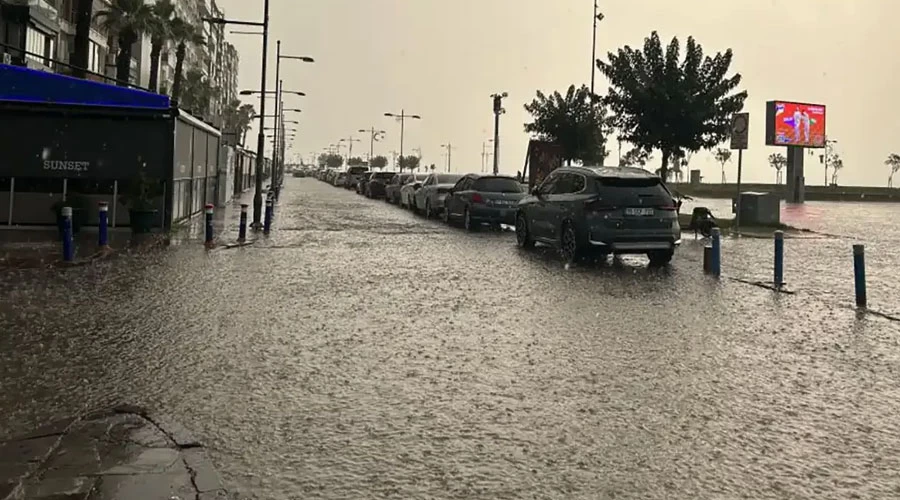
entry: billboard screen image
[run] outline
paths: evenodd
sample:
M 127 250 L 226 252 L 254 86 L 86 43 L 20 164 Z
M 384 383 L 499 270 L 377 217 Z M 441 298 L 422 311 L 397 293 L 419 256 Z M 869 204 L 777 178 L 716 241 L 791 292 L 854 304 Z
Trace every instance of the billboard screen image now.
M 780 101 L 769 101 L 767 105 L 767 144 L 777 146 L 794 146 L 816 148 L 824 147 L 826 136 L 826 109 L 825 105 L 799 103 Z

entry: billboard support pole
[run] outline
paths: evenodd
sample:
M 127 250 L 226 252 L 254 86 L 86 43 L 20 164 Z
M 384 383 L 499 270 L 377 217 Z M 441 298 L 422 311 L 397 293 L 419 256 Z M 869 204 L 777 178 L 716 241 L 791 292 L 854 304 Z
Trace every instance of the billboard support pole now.
M 743 149 L 738 149 L 738 158 L 737 181 L 736 187 L 737 189 L 735 223 L 735 235 L 739 232 L 740 227 L 741 205 L 741 190 L 742 168 L 742 157 Z

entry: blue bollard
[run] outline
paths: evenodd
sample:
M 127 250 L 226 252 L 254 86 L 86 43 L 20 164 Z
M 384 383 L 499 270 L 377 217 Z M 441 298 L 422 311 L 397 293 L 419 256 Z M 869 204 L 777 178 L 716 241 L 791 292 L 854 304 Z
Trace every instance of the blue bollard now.
M 98 207 L 99 212 L 98 231 L 98 244 L 101 249 L 108 248 L 108 202 L 99 202 Z
M 716 227 L 711 229 L 712 254 L 710 260 L 710 270 L 713 275 L 718 278 L 721 274 L 721 238 L 720 229 Z
M 779 288 L 783 285 L 784 259 L 784 235 L 783 231 L 779 230 L 774 232 L 774 280 L 773 284 L 775 288 Z
M 206 246 L 211 246 L 213 243 L 214 235 L 213 226 L 214 204 L 205 204 L 205 242 Z
M 61 210 L 61 214 L 63 218 L 63 258 L 65 262 L 72 262 L 74 258 L 73 223 L 72 218 L 72 207 L 64 206 Z
M 865 269 L 865 254 L 864 245 L 860 244 L 854 244 L 853 249 L 854 272 L 855 286 L 856 305 L 861 308 L 867 308 L 866 280 Z
M 272 220 L 273 210 L 273 203 L 271 199 L 267 199 L 265 204 L 264 223 L 264 229 L 263 227 L 264 234 L 268 234 L 270 232 Z
M 241 204 L 238 241 L 242 242 L 246 241 L 247 224 L 248 214 L 248 204 Z

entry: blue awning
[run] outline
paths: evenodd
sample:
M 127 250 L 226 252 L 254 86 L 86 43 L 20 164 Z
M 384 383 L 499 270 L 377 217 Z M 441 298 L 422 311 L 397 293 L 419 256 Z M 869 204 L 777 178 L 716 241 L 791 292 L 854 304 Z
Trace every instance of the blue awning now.
M 103 106 L 154 109 L 168 109 L 171 104 L 168 96 L 141 90 L 91 81 L 23 67 L 0 64 L 0 101 L 6 101 L 95 106 Z

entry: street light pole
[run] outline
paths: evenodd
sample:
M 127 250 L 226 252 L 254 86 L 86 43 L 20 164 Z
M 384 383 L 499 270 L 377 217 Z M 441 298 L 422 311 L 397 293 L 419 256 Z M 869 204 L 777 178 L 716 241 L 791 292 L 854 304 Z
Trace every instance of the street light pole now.
M 493 171 L 493 175 L 498 175 L 499 169 L 499 153 L 500 149 L 499 132 L 499 119 L 501 114 L 506 113 L 502 106 L 502 99 L 508 97 L 508 93 L 506 92 L 492 94 L 491 96 L 493 100 L 493 111 L 495 116 L 494 131 L 494 148 Z
M 446 144 L 441 146 L 447 149 L 447 172 L 449 173 L 451 170 L 451 156 L 452 146 L 450 142 Z
M 262 172 L 264 165 L 264 152 L 265 142 L 264 129 L 265 102 L 266 94 L 267 54 L 269 30 L 269 14 L 270 0 L 264 0 L 263 38 L 261 72 L 260 95 L 259 113 L 260 117 L 257 146 L 257 159 L 253 205 L 253 220 L 252 227 L 259 230 L 262 226 Z
M 400 161 L 402 164 L 403 158 L 404 134 L 405 130 L 405 118 L 421 119 L 421 116 L 413 114 L 409 115 L 405 114 L 405 109 L 401 109 L 401 113 L 398 115 L 394 113 L 385 113 L 385 116 L 390 117 L 399 118 L 401 126 L 400 145 Z M 400 165 L 400 171 L 402 171 L 402 165 Z
M 598 13 L 598 7 L 597 0 L 594 0 L 593 21 L 592 44 L 591 71 L 591 87 L 590 85 L 591 94 L 594 94 L 596 63 L 596 43 L 598 22 L 603 20 L 604 16 L 602 13 Z
M 383 130 L 376 130 L 374 126 L 369 129 L 359 129 L 358 132 L 363 133 L 370 133 L 370 146 L 369 159 L 370 165 L 372 159 L 374 156 L 374 143 L 387 133 Z

